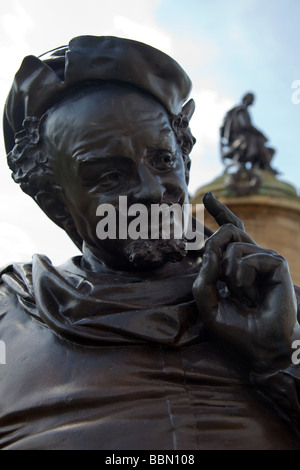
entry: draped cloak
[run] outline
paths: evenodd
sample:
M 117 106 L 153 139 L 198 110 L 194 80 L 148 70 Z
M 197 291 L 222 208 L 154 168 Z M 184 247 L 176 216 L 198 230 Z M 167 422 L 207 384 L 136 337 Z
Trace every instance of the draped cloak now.
M 191 264 L 179 275 L 171 270 L 164 278 L 148 280 L 134 275 L 108 271 L 93 273 L 82 267 L 81 257 L 76 257 L 60 267 L 54 267 L 46 256 L 34 255 L 32 263 L 9 265 L 2 271 L 0 289 L 0 338 L 6 346 L 6 364 L 0 364 L 0 448 L 8 450 L 74 450 L 78 449 L 133 450 L 260 449 L 300 449 L 298 385 L 300 379 L 299 368 L 294 366 L 263 376 L 257 376 L 242 366 L 237 353 L 228 351 L 206 332 L 192 295 L 192 286 L 199 269 L 197 263 Z

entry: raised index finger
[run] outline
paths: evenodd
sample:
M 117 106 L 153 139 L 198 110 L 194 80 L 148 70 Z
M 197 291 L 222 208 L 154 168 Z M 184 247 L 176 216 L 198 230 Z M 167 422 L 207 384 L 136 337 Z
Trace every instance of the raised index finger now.
M 203 203 L 208 212 L 212 215 L 220 227 L 221 226 L 229 223 L 239 228 L 240 230 L 245 231 L 244 225 L 241 219 L 240 219 L 233 213 L 229 210 L 227 206 L 223 204 L 215 198 L 211 192 L 205 194 L 203 198 Z

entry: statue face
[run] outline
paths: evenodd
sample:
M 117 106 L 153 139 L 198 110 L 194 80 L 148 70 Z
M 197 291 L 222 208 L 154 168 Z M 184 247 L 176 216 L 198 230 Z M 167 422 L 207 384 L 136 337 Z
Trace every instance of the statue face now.
M 243 102 L 245 106 L 249 106 L 253 104 L 254 102 L 254 95 L 250 93 L 246 94 L 243 98 Z
M 46 121 L 44 129 L 44 140 L 57 182 L 62 188 L 65 204 L 81 237 L 94 253 L 113 266 L 126 269 L 132 265 L 133 252 L 141 251 L 141 257 L 135 255 L 136 267 L 142 267 L 146 262 L 147 268 L 165 263 L 168 259 L 169 246 L 166 251 L 156 239 L 150 242 L 139 241 L 112 239 L 100 240 L 96 233 L 96 227 L 100 217 L 95 214 L 99 205 L 108 204 L 118 208 L 120 196 L 127 196 L 128 206 L 139 202 L 149 207 L 155 203 L 182 204 L 187 203 L 188 197 L 184 165 L 180 149 L 164 108 L 152 98 L 135 91 L 115 86 L 105 86 L 97 89 L 88 89 L 71 96 L 52 111 Z M 149 256 L 145 256 L 145 246 L 147 246 Z

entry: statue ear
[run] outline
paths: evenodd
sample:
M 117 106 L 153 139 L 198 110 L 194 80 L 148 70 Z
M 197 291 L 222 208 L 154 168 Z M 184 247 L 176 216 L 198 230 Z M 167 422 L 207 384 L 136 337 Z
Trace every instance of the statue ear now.
M 44 191 L 40 191 L 34 198 L 36 202 L 46 215 L 54 222 L 61 227 L 61 224 L 57 222 L 62 220 L 63 213 L 65 214 L 62 201 L 59 200 L 58 196 L 55 191 L 54 193 Z
M 194 113 L 195 109 L 195 101 L 192 99 L 191 99 L 183 106 L 182 110 L 182 114 L 187 116 L 188 120 L 190 121 Z
M 66 209 L 62 199 L 59 194 L 60 192 L 59 188 L 55 188 L 57 189 L 52 192 L 40 191 L 34 198 L 36 202 L 46 215 L 57 225 L 64 230 L 78 248 L 82 251 L 82 242 L 83 242 L 76 229 L 72 218 Z

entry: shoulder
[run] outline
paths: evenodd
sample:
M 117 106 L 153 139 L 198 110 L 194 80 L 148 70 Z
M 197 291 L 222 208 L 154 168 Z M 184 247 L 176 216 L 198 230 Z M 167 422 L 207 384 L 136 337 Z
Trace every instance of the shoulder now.
M 13 323 L 13 319 L 17 314 L 18 318 L 21 310 L 22 310 L 21 305 L 22 301 L 28 302 L 32 301 L 32 267 L 31 263 L 14 263 L 5 266 L 0 269 L 0 324 L 1 330 L 6 322 L 8 316 L 8 323 Z

